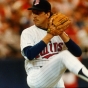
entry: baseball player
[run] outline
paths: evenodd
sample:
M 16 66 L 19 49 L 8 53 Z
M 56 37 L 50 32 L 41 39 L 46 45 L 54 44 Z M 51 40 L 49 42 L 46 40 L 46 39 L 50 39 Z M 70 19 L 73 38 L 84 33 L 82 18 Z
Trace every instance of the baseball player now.
M 29 7 L 28 10 L 32 10 L 32 13 L 34 25 L 28 28 L 24 29 L 21 35 L 21 52 L 23 56 L 25 59 L 25 67 L 27 75 L 27 83 L 30 88 L 63 88 L 65 87 L 64 84 L 62 77 L 62 76 L 66 70 L 67 69 L 84 80 L 88 82 L 88 71 L 86 68 L 76 57 L 78 57 L 82 54 L 81 50 L 69 37 L 64 31 L 60 31 L 57 36 L 55 36 L 49 33 L 47 33 L 49 19 L 52 14 L 51 10 L 51 6 L 49 2 L 46 0 L 34 0 L 33 5 L 30 9 Z

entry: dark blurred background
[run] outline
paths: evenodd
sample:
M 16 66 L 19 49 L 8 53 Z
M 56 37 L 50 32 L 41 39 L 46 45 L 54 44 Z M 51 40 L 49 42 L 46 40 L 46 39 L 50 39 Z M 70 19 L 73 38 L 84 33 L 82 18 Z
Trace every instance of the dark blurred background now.
M 27 8 L 31 6 L 33 1 L 34 0 L 0 0 L 0 88 L 30 88 L 27 86 L 26 79 L 26 75 L 27 77 L 24 67 L 24 61 L 25 59 L 21 56 L 20 47 L 20 37 L 22 30 L 33 25 L 31 14 L 31 11 L 28 11 Z M 81 47 L 82 51 L 82 56 L 77 58 L 88 68 L 88 31 L 88 0 L 47 0 L 51 3 L 52 7 L 52 11 L 55 13 L 56 12 L 61 12 L 67 15 L 71 19 L 72 23 L 66 31 L 67 34 Z M 84 87 L 88 88 L 88 83 L 79 78 L 72 73 L 67 70 L 63 76 L 66 88 L 79 88 Z

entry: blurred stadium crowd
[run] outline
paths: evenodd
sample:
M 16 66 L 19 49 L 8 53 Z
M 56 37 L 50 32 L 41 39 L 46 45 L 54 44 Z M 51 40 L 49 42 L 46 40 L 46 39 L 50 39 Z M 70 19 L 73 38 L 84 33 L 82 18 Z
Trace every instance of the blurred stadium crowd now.
M 0 0 L 0 59 L 4 59 L 8 57 L 13 57 L 20 58 L 22 57 L 20 53 L 20 35 L 22 31 L 23 30 L 28 27 L 32 25 L 33 25 L 32 19 L 31 15 L 32 17 L 31 11 L 28 11 L 27 8 L 30 7 L 31 7 L 33 0 Z M 71 19 L 72 23 L 66 31 L 71 38 L 80 46 L 83 52 L 82 58 L 88 58 L 88 0 L 47 0 L 51 3 L 52 7 L 52 13 L 59 12 L 66 14 Z
M 32 25 L 33 23 L 31 19 L 32 19 L 31 14 L 32 16 L 31 11 L 28 11 L 27 8 L 31 6 L 33 1 L 34 0 L 0 0 L 0 58 L 9 57 L 21 57 L 20 52 L 20 35 L 22 31 L 23 30 L 28 27 Z M 53 13 L 57 12 L 61 12 L 69 16 L 72 21 L 72 24 L 66 31 L 77 44 L 80 45 L 83 51 L 83 52 L 87 52 L 88 50 L 88 0 L 47 0 L 51 3 L 52 7 L 52 11 Z

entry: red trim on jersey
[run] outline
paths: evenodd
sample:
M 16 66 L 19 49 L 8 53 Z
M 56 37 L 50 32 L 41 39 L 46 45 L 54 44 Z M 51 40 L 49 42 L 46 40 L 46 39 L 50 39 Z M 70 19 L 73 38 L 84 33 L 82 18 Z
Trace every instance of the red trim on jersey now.
M 44 58 L 48 59 L 50 57 L 56 54 L 59 54 L 57 53 L 53 53 L 55 54 L 50 54 L 43 57 Z

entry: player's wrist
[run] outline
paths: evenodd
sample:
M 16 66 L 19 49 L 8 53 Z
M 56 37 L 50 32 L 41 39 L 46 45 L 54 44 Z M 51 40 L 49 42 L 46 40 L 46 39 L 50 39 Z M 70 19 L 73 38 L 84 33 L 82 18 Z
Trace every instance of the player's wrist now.
M 68 42 L 70 39 L 68 35 L 68 33 L 67 35 L 64 31 L 63 33 L 59 35 L 63 40 L 64 42 Z
M 43 41 L 47 44 L 49 41 L 50 43 L 50 41 L 53 37 L 53 35 L 48 33 L 47 34 L 42 40 Z
M 55 36 L 49 33 L 47 33 L 47 36 L 51 38 Z

